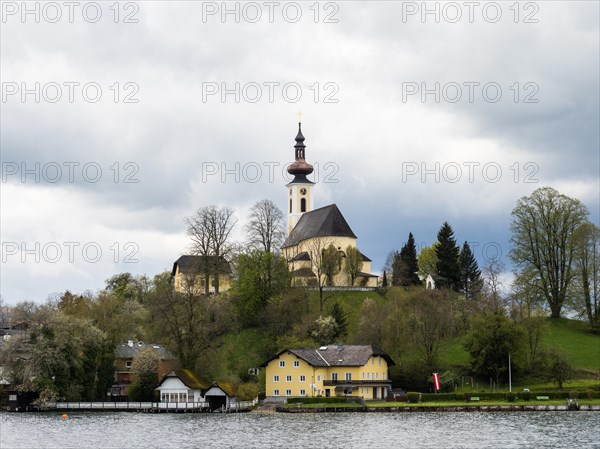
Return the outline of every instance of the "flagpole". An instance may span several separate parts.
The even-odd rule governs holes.
[[[511,369],[511,359],[510,352],[508,356],[509,360],[509,392],[512,392],[512,386]]]

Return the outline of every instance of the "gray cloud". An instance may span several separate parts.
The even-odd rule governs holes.
[[[187,247],[183,218],[206,204],[220,204],[235,208],[241,227],[249,206],[258,200],[269,197],[285,208],[283,165],[291,160],[297,110],[302,109],[308,160],[320,166],[320,178],[315,190],[315,207],[336,201],[359,237],[359,245],[380,269],[389,250],[400,247],[410,230],[419,242],[432,243],[443,220],[452,223],[459,241],[497,242],[507,251],[509,214],[518,198],[548,184],[587,203],[593,221],[599,222],[598,168],[599,164],[599,40],[597,3],[538,2],[537,24],[515,23],[505,2],[501,21],[491,24],[476,14],[474,23],[421,22],[417,15],[402,21],[402,9],[411,2],[339,3],[338,23],[323,23],[324,9],[317,24],[306,3],[299,23],[289,23],[276,14],[274,22],[240,23],[211,16],[202,23],[202,2],[141,2],[136,24],[114,23],[108,14],[98,23],[21,23],[11,17],[3,24],[0,72],[3,83],[95,82],[102,87],[102,99],[96,103],[87,103],[76,89],[75,102],[20,101],[18,94],[1,103],[0,143],[2,163],[41,167],[69,162],[98,164],[102,169],[101,179],[90,183],[76,170],[74,183],[65,174],[56,182],[21,180],[18,172],[2,184],[2,242],[99,242],[106,254],[100,262],[23,263],[13,255],[2,264],[2,296],[13,302],[24,298],[42,300],[47,294],[69,288],[78,291],[101,288],[104,280],[119,271],[154,274],[169,266]],[[484,101],[479,90],[474,102],[421,101],[418,94],[403,100],[405,83],[446,84],[498,82],[504,92],[497,104]],[[111,259],[109,245],[136,242],[140,260],[132,265]],[[204,82],[233,88],[238,81],[241,87],[239,103],[231,93],[223,104],[219,94],[202,99]],[[285,100],[281,87],[287,83],[299,83],[303,97],[296,103]],[[539,103],[522,103],[525,82],[537,83]],[[492,183],[481,168],[494,163],[503,171]],[[135,84],[137,103],[124,103],[126,82]],[[247,99],[253,93],[251,82],[262,88],[262,98],[254,104]],[[447,181],[456,165],[464,171],[459,182]],[[519,82],[521,100],[515,103],[510,87]],[[479,163],[469,183],[466,163]],[[270,102],[266,82],[279,83]],[[422,169],[438,170],[439,180],[431,173],[422,178]],[[114,102],[114,84],[119,83],[119,102]],[[137,183],[122,182],[129,173]],[[39,283],[21,282],[36,275]],[[271,180],[268,164],[276,164]]]

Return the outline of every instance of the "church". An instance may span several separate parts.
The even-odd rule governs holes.
[[[288,172],[295,177],[287,186],[287,208],[288,212],[287,237],[282,246],[282,253],[287,261],[292,277],[293,286],[309,286],[326,285],[330,287],[377,287],[378,276],[371,273],[371,259],[359,252],[361,262],[352,280],[346,269],[347,260],[346,253],[349,247],[357,249],[357,238],[336,204],[313,209],[312,188],[316,185],[306,177],[313,172],[313,166],[306,162],[304,138],[299,122],[295,147],[295,161],[288,167]],[[341,256],[337,272],[327,283],[320,267],[323,251],[332,244]]]

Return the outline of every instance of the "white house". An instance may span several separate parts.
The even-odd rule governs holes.
[[[213,410],[223,407],[228,408],[230,404],[230,395],[215,382],[209,385],[202,381],[198,375],[190,370],[182,369],[172,371],[165,375],[155,390],[159,392],[161,402],[172,403],[207,403],[207,407]]]

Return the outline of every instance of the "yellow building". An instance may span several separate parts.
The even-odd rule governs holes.
[[[201,294],[214,294],[216,289],[215,272],[219,272],[218,278],[219,292],[224,292],[230,289],[232,285],[232,277],[230,264],[221,256],[217,267],[215,256],[206,257],[191,255],[183,255],[174,262],[171,275],[174,283],[174,287],[176,292],[184,294],[203,295]]]
[[[328,397],[351,396],[360,397],[366,400],[380,400],[387,397],[387,393],[391,388],[391,382],[388,377],[388,368],[396,363],[386,354],[372,345],[338,345],[324,346],[317,349],[289,349],[281,351],[262,365],[266,370],[266,396],[271,397]]]
[[[305,286],[324,285],[324,275],[320,273],[319,267],[322,251],[331,244],[340,252],[341,260],[340,270],[333,278],[331,287],[363,286],[368,287],[377,287],[378,276],[371,273],[371,259],[362,254],[362,266],[353,281],[345,271],[346,257],[345,252],[348,246],[355,248],[357,239],[338,207],[334,204],[312,210],[312,188],[315,184],[306,177],[313,172],[313,166],[306,162],[304,139],[299,122],[299,129],[296,137],[295,160],[287,170],[295,178],[286,186],[288,191],[288,236],[282,247],[282,252],[288,263],[294,285]]]

